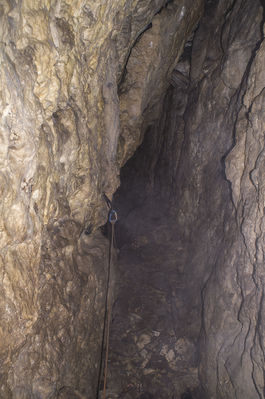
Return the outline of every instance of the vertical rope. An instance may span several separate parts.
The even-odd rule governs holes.
[[[116,221],[116,220],[113,222],[111,222],[112,227],[111,230],[111,241],[110,245],[109,262],[109,280],[108,284],[107,303],[107,323],[106,344],[105,365],[104,374],[104,378],[103,395],[103,399],[106,399],[106,391],[107,381],[108,367],[109,347],[110,326],[111,318],[111,291],[109,288],[109,286],[111,282],[111,271],[112,259],[112,255],[114,244],[114,225]]]
[[[110,222],[111,226],[111,233],[109,249],[108,270],[106,296],[105,306],[104,321],[102,339],[101,352],[98,381],[96,399],[99,399],[100,385],[102,374],[103,359],[104,345],[106,349],[105,354],[104,377],[103,395],[103,399],[106,399],[106,394],[107,378],[108,368],[109,346],[110,325],[111,319],[111,291],[110,287],[111,283],[111,277],[112,259],[114,244],[114,239],[115,233],[114,226],[117,220],[117,213],[112,208],[109,213],[109,217],[108,221]],[[106,339],[106,345],[104,344]]]

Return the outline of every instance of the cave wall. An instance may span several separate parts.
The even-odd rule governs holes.
[[[225,174],[231,185],[231,201],[234,207],[236,232],[232,241],[217,261],[205,288],[203,301],[206,311],[203,337],[204,341],[203,348],[207,348],[206,354],[202,348],[202,375],[210,396],[223,397],[250,398],[264,398],[264,322],[263,318],[264,302],[264,260],[263,205],[263,167],[262,163],[264,147],[264,17],[261,24],[260,38],[252,49],[252,54],[246,67],[240,66],[244,72],[243,78],[240,83],[239,105],[235,118],[233,147],[225,158]],[[249,36],[257,22],[252,15],[252,25],[250,21],[250,16],[253,9],[251,4],[242,18],[241,35],[246,47],[250,45]],[[238,18],[239,9],[235,9],[230,18]],[[216,372],[210,375],[208,370],[214,363]],[[230,82],[234,82],[238,76],[231,76]],[[243,50],[236,46],[241,61],[240,53]],[[247,36],[246,23],[249,28]],[[218,317],[218,311],[223,315]]]
[[[1,68],[0,72],[1,132],[1,216],[0,225],[1,255],[0,260],[1,282],[0,305],[1,310],[0,347],[1,366],[0,396],[4,398],[44,398],[93,397],[96,390],[104,307],[107,243],[97,228],[106,221],[107,210],[102,197],[104,191],[110,198],[118,185],[119,168],[142,140],[141,125],[156,118],[159,99],[164,96],[168,80],[189,35],[197,24],[203,10],[203,1],[128,0],[124,1],[34,1],[24,0],[19,2],[4,0],[0,6]],[[131,104],[126,115],[126,101],[140,91],[144,81],[147,85],[135,111]],[[145,54],[137,79],[127,72],[138,57]],[[152,22],[152,27],[137,40]],[[118,83],[123,90],[118,92]]]

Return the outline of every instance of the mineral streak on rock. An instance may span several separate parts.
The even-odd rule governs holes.
[[[141,37],[150,50],[149,55],[142,60],[144,71],[140,77],[149,84],[145,94],[152,101],[140,100],[147,112],[163,94],[167,83],[159,84],[152,96],[149,91],[154,82],[162,82],[169,75],[189,33],[197,22],[202,10],[202,1],[172,2],[165,11],[158,14],[167,2],[162,0],[69,1],[50,0],[17,2],[2,0],[0,7],[0,43],[1,47],[0,92],[1,125],[0,129],[1,197],[0,239],[1,243],[0,273],[1,277],[0,310],[1,397],[18,399],[93,396],[95,395],[104,307],[107,244],[96,229],[106,221],[106,207],[102,198],[102,191],[111,196],[118,185],[116,154],[121,128],[119,118],[119,101],[117,83],[121,81],[125,65],[129,57],[127,68],[131,68],[131,50],[140,34],[152,23],[153,30]],[[119,148],[124,160],[141,141],[137,130],[133,139]],[[88,225],[92,227],[90,236],[82,233]],[[121,102],[124,113],[125,99],[124,94]],[[148,71],[151,62],[155,67]]]

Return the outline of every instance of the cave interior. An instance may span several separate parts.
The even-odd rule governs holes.
[[[265,77],[264,0],[136,0],[93,2],[46,1],[43,7],[27,0],[0,3],[2,66],[0,96],[3,120],[0,139],[2,158],[0,181],[4,200],[1,209],[0,237],[2,249],[0,260],[2,291],[0,295],[1,322],[0,327],[0,399],[265,399],[264,252],[265,248],[264,187]],[[109,207],[118,213],[113,229],[107,218]]]

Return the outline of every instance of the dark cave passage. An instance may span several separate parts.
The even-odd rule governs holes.
[[[254,3],[244,2],[209,2],[190,49],[186,50],[177,67],[178,71],[190,80],[189,85],[178,85],[170,86],[165,97],[160,118],[157,123],[147,128],[141,146],[121,170],[121,185],[114,197],[115,208],[118,212],[117,237],[119,251],[115,282],[115,301],[112,314],[109,390],[109,398],[140,399],[148,398],[201,399],[217,397],[213,390],[219,376],[215,365],[211,370],[210,362],[215,362],[213,352],[203,353],[205,342],[212,340],[215,346],[218,341],[218,333],[211,334],[212,324],[219,324],[220,312],[228,311],[229,304],[218,303],[217,292],[226,269],[226,264],[237,236],[237,226],[230,185],[225,173],[225,158],[234,145],[234,131],[246,89],[247,76],[255,47],[260,41],[259,24],[255,24],[262,12],[258,0]],[[256,388],[251,387],[242,397],[250,398]],[[228,397],[232,398],[234,388],[227,387]],[[249,27],[247,35],[244,28],[247,18]],[[240,49],[235,58],[235,45]],[[237,65],[236,76],[233,68]],[[223,337],[219,330],[221,342]]]
[[[191,113],[196,105],[193,97],[195,93],[187,93],[183,89],[170,87],[164,102],[163,117],[156,127],[148,129],[142,144],[135,154],[123,168],[121,176],[121,186],[115,197],[114,203],[119,215],[117,230],[117,239],[120,249],[116,279],[117,295],[113,310],[113,321],[111,333],[110,384],[125,398],[182,398],[186,397],[195,398],[204,398],[198,376],[199,354],[199,341],[202,325],[202,291],[218,252],[224,247],[224,225],[232,212],[232,205],[219,212],[212,225],[213,217],[217,212],[210,204],[214,194],[219,197],[219,203],[229,204],[230,196],[228,184],[224,179],[221,161],[216,158],[204,160],[206,164],[200,180],[204,186],[196,184],[197,174],[186,162],[193,137],[185,139],[184,132],[188,116],[184,114],[189,96]]]
[[[174,171],[169,163],[174,162],[166,152],[169,148],[173,157],[177,154],[180,137],[172,137],[171,129],[165,130],[171,133],[163,137],[154,129],[149,129],[142,144],[135,154],[127,163],[123,169],[121,177],[122,184],[115,197],[114,203],[119,215],[117,230],[117,240],[120,250],[118,257],[118,268],[116,277],[117,297],[113,310],[113,322],[111,332],[110,384],[114,380],[114,386],[123,398],[166,398],[178,393],[180,397],[194,397],[196,390],[198,398],[198,379],[197,375],[198,357],[197,345],[200,329],[200,299],[199,288],[193,289],[189,270],[184,267],[185,263],[190,261],[186,259],[185,239],[177,225],[177,215],[175,209],[175,187],[168,182],[173,179]],[[173,102],[178,106],[180,92],[170,87],[165,106]],[[164,122],[168,127],[168,118]]]

